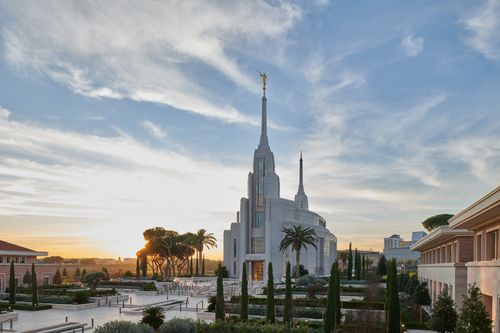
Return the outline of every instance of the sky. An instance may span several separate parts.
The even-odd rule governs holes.
[[[143,244],[142,231],[155,225],[183,232],[205,228],[219,239],[219,247],[206,253],[209,258],[222,258],[222,232],[235,220],[240,198],[246,195],[246,182],[259,136],[261,86],[257,70],[266,72],[270,145],[275,155],[276,171],[281,177],[281,197],[292,198],[297,190],[299,153],[303,151],[305,188],[311,209],[324,217],[343,250],[350,241],[357,248],[382,250],[384,237],[397,233],[408,239],[426,217],[441,213],[457,213],[500,184],[500,0],[460,1],[285,1],[44,1],[0,0],[0,239],[66,257],[132,257]]]

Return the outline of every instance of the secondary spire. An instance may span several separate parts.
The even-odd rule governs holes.
[[[299,208],[306,210],[308,210],[308,199],[306,194],[305,194],[303,182],[303,163],[302,152],[300,153],[299,168],[299,184],[297,193],[295,196],[295,201]]]

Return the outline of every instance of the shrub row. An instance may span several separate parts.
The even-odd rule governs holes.
[[[87,297],[93,297],[112,296],[117,294],[117,292],[114,288],[110,289],[106,289],[90,290],[83,288],[69,288],[49,289],[45,289],[41,288],[38,295],[45,296],[73,296],[77,293],[86,293]],[[17,288],[16,290],[17,294],[21,294],[32,295],[32,288]]]
[[[119,287],[136,288],[140,289],[144,291],[158,291],[154,282],[146,282],[124,281],[104,281],[97,285],[101,288],[110,287]]]
[[[296,307],[292,309],[294,317],[298,318],[323,319],[323,311],[313,308],[304,308]],[[266,307],[261,305],[251,305],[248,310],[250,315],[266,316]],[[228,312],[234,314],[239,314],[240,312],[238,303],[230,308]],[[276,316],[281,317],[283,316],[283,307],[276,307]]]
[[[346,309],[356,309],[379,310],[384,310],[384,302],[370,301],[342,301],[342,307]],[[298,298],[293,300],[293,305],[299,307],[326,307],[327,298],[319,298],[315,299],[307,298]],[[264,298],[249,297],[249,304],[254,305],[266,305],[268,301]],[[230,303],[239,304],[240,300],[240,296],[233,296],[230,301]],[[275,305],[283,305],[284,299],[275,298]]]
[[[42,305],[34,306],[30,304],[19,304],[11,305],[7,303],[3,302],[0,302],[0,310],[6,310],[10,309],[15,310],[36,311],[51,309],[51,305]]]
[[[347,292],[360,293],[361,293],[365,292],[366,288],[366,287],[345,286],[341,286],[341,293]],[[291,289],[293,293],[307,293],[308,289],[307,287],[295,287]],[[277,295],[281,295],[285,293],[285,289],[283,288],[277,288],[273,291]],[[326,294],[327,290],[327,286],[323,286],[315,293],[320,294]],[[267,296],[267,287],[263,287],[263,294]]]
[[[415,329],[428,330],[429,328],[427,324],[428,323],[414,322],[405,322],[404,324],[407,329]]]

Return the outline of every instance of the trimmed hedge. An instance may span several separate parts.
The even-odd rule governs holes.
[[[342,308],[347,309],[355,309],[378,310],[384,310],[384,302],[372,301],[341,301]],[[293,300],[293,306],[300,307],[317,307],[324,308],[326,305],[327,298],[318,298],[314,299],[308,298],[298,298]],[[249,304],[254,305],[266,305],[266,299],[264,298],[249,297]],[[240,296],[233,296],[229,303],[239,304],[240,300]],[[284,299],[276,298],[274,303],[278,306],[282,306],[284,303]]]
[[[405,322],[404,324],[407,329],[417,329],[428,330],[429,328],[428,324],[424,322],[425,323],[415,322]]]
[[[4,302],[0,302],[0,310],[8,310],[9,308],[13,310],[14,310],[37,311],[50,309],[53,307],[50,305],[42,305],[34,306],[30,304],[24,304],[20,303],[13,305]]]
[[[320,331],[303,326],[303,327],[288,328],[287,326],[280,324],[259,323],[251,322],[243,322],[221,321],[220,322],[210,323],[200,322],[197,326],[197,333],[268,333],[319,333]]]
[[[145,282],[123,281],[103,281],[96,286],[102,288],[107,287],[118,287],[133,288],[137,288],[143,291],[158,291],[154,282]]]

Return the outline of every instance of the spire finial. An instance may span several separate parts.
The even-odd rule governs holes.
[[[262,82],[263,96],[265,96],[266,87],[267,77],[266,73],[260,72],[258,69],[257,71],[259,74],[261,78]]]

